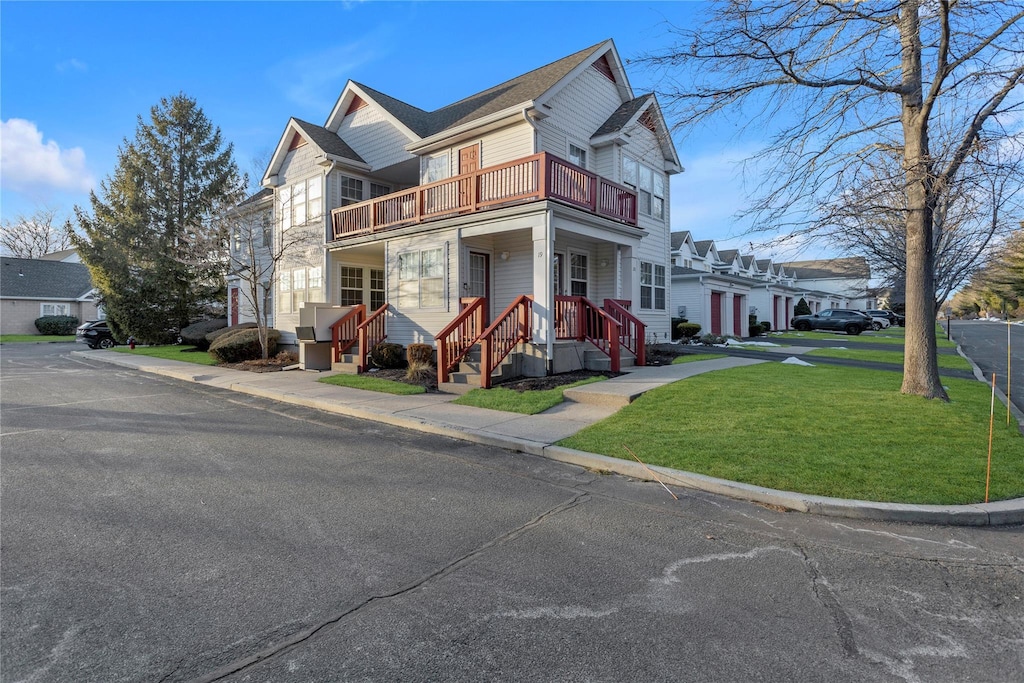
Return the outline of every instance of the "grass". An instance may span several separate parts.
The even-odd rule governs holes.
[[[884,351],[861,349],[848,349],[820,348],[803,355],[813,356],[839,358],[892,364],[902,366],[904,361],[904,353],[900,351]],[[938,354],[937,359],[939,368],[971,371],[971,367],[968,361],[958,355],[944,354]]]
[[[728,354],[712,353],[696,353],[678,356],[670,363],[673,365],[721,358],[728,357]]]
[[[990,389],[978,381],[943,378],[951,399],[949,403],[900,394],[901,374],[893,372],[829,366],[806,367],[769,363],[702,374],[650,391],[616,414],[560,442],[563,446],[630,460],[622,445],[628,445],[644,462],[776,489],[843,498],[922,504],[971,504],[984,499],[989,417]],[[1024,439],[1015,427],[1007,427],[997,408],[992,460],[991,501],[1024,496]]]
[[[382,379],[366,375],[340,374],[319,379],[318,381],[327,384],[352,388],[398,395],[412,395],[425,393],[425,387],[397,381]]]
[[[138,346],[133,350],[126,346],[120,346],[114,347],[110,350],[122,353],[180,361],[209,366],[217,365],[218,361],[205,351],[199,351],[193,346],[168,345],[166,346]]]
[[[511,389],[500,387],[495,387],[491,389],[474,389],[452,402],[456,404],[531,415],[545,411],[563,402],[563,392],[567,389],[603,380],[605,377],[593,377],[548,390],[528,391],[519,392]]]
[[[794,341],[805,340],[828,340],[855,343],[868,343],[897,345],[902,346],[905,341],[905,328],[896,326],[875,332],[866,332],[859,335],[848,335],[841,333],[813,331],[809,332],[799,332],[791,331],[779,333],[770,333],[767,340],[772,341],[779,339]],[[946,341],[944,330],[936,330],[937,348],[955,348],[956,343],[952,341]]]
[[[76,338],[75,335],[67,335],[13,334],[0,335],[0,343],[29,343],[52,342],[74,342]]]

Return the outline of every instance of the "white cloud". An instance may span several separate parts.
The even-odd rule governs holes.
[[[334,103],[346,81],[360,66],[379,58],[379,45],[388,45],[389,41],[381,41],[382,31],[378,30],[360,40],[351,43],[333,46],[321,51],[285,60],[271,67],[267,75],[283,92],[287,99],[301,106],[319,110],[329,109]]]
[[[32,121],[13,118],[6,121],[0,121],[0,179],[5,189],[34,194],[51,189],[81,192],[87,192],[95,187],[95,179],[86,167],[85,152],[79,147],[62,150],[56,141],[49,140],[44,143],[42,133]]]
[[[87,64],[75,58],[72,58],[56,64],[56,70],[61,73],[71,71],[86,72],[88,68]]]

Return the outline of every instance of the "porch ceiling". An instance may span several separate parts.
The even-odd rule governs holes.
[[[342,246],[328,247],[331,255],[338,256],[342,254],[352,256],[383,261],[385,256],[385,247],[384,242],[375,242],[351,246]]]

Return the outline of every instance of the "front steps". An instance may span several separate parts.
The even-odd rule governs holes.
[[[461,395],[481,386],[481,361],[480,357],[481,351],[479,344],[473,347],[460,362],[458,371],[449,373],[449,381],[438,385],[439,391]],[[506,357],[492,374],[492,383],[498,383],[521,375],[521,353],[513,352]]]
[[[584,368],[588,370],[602,372],[611,372],[611,358],[596,348],[592,347],[585,350],[584,355]],[[635,357],[629,352],[620,348],[620,372],[635,365]]]
[[[356,354],[347,353],[349,354],[343,354],[340,361],[336,362],[332,361],[331,370],[347,374],[358,374],[359,367],[358,358]]]

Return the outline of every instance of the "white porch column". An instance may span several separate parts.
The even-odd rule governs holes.
[[[740,331],[734,329],[734,303],[736,295],[731,292],[727,292],[724,298],[725,311],[723,312],[726,314],[723,318],[723,332],[724,336],[743,336]]]
[[[712,334],[712,294],[710,287],[704,286],[701,293],[702,301],[700,320],[701,330],[699,335]]]
[[[549,364],[553,357],[554,334],[552,321],[554,296],[553,267],[553,228],[551,224],[551,211],[547,211],[542,223],[534,226],[532,231],[533,277],[533,343],[546,345],[546,354]]]

